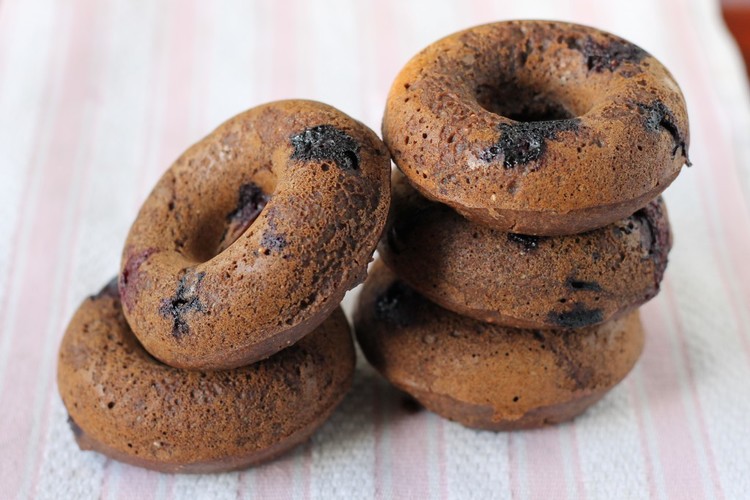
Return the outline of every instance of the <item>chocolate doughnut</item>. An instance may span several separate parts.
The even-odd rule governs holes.
[[[361,282],[386,220],[390,196],[390,158],[386,148],[369,128],[329,106],[311,101],[293,100],[261,105],[232,118],[185,152],[164,174],[144,204],[127,237],[121,264],[120,289],[125,316],[141,343],[152,355],[171,366],[195,369],[224,369],[248,364],[264,358],[297,341],[323,321],[339,305],[346,291]]]
[[[85,300],[71,320],[61,344],[58,368],[58,388],[69,414],[69,422],[81,449],[98,451],[117,460],[159,471],[174,472],[213,472],[237,469],[272,459],[307,439],[329,416],[348,390],[353,378],[355,359],[349,325],[339,308],[310,334],[294,345],[256,364],[230,370],[206,372],[183,370],[164,365],[146,352],[132,333],[123,315],[116,284],[114,280],[99,293]]]
[[[355,315],[355,328],[358,341],[369,362],[390,382],[413,397],[431,411],[469,427],[492,430],[509,430],[538,427],[571,419],[593,404],[627,375],[642,352],[644,337],[637,311],[598,326],[572,330],[522,330],[484,323],[450,312],[428,301],[393,275],[386,267],[377,262],[363,288]]]
[[[424,196],[449,205],[470,220],[504,231],[536,235],[557,235],[577,233],[601,227],[628,216],[652,200],[672,182],[688,159],[689,135],[685,101],[674,78],[662,64],[644,50],[616,36],[585,26],[559,22],[535,21],[513,21],[483,25],[448,36],[427,47],[407,63],[391,87],[383,121],[383,137],[397,165]]]
[[[515,234],[492,229],[467,220],[447,206],[429,201],[417,193],[399,173],[393,179],[391,215],[378,248],[383,261],[404,281],[427,298],[452,311],[481,320],[519,328],[576,328],[598,324],[619,316],[648,301],[658,293],[672,242],[666,208],[661,198],[653,200],[630,216],[597,230],[570,236],[540,237]]]

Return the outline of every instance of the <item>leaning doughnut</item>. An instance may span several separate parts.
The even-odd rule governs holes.
[[[163,176],[145,202],[127,237],[121,265],[120,284],[124,313],[136,336],[150,353],[170,366],[198,369],[232,368],[260,360],[295,342],[316,327],[338,306],[346,291],[362,281],[386,219],[390,196],[390,160],[385,146],[370,129],[332,107],[312,101],[291,100],[265,104],[234,117],[184,153]]]

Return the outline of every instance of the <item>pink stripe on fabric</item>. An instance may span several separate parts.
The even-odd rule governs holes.
[[[261,499],[270,498],[292,498],[292,492],[294,491],[295,475],[295,464],[299,457],[300,451],[300,447],[295,452],[287,454],[280,458],[265,465],[253,469],[253,480],[252,497]]]
[[[107,458],[105,461],[102,472],[102,479],[101,483],[98,498],[101,500],[109,497],[109,490],[111,487],[110,470],[113,466],[114,460]]]
[[[663,286],[666,297],[668,309],[676,327],[679,343],[679,352],[685,366],[687,374],[687,383],[696,408],[696,417],[698,421],[700,436],[703,442],[709,468],[712,483],[715,489],[714,493],[720,498],[724,498],[723,490],[721,486],[715,458],[708,432],[705,415],[700,400],[696,385],[694,370],[693,370],[685,338],[686,334],[675,298],[675,294],[673,289],[669,280],[665,280]]]
[[[510,490],[510,495],[511,499],[516,499],[521,498],[521,486],[518,462],[518,454],[514,449],[515,445],[514,441],[519,440],[519,435],[512,432],[507,432],[507,451],[508,467]]]
[[[680,397],[679,373],[673,357],[673,349],[667,333],[668,326],[665,322],[663,316],[655,311],[655,307],[643,307],[641,312],[649,341],[649,348],[643,353],[642,364],[646,396],[656,434],[656,443],[664,476],[664,482],[668,497],[676,499],[688,498],[704,488],[700,479],[701,471],[697,458],[697,451],[690,437],[690,429],[687,423],[688,410]]]
[[[581,500],[585,500],[587,497],[585,484],[581,460],[577,435],[577,426],[576,421],[573,421],[570,427],[570,438],[571,448],[570,452],[572,456],[573,464],[573,470],[577,497]]]
[[[560,431],[559,427],[527,431],[523,433],[526,440],[526,455],[528,467],[528,475],[530,479],[528,489],[530,498],[544,500],[554,497],[567,497],[567,488],[565,480],[565,471],[563,463],[563,452],[560,439]]]
[[[405,53],[403,41],[398,31],[394,29],[394,24],[399,17],[397,4],[392,0],[373,1],[371,15],[374,22],[374,36],[369,41],[376,40],[375,63],[377,68],[375,82],[374,96],[379,104],[378,112],[382,113],[385,108],[385,104],[389,90],[398,73],[411,55]],[[380,123],[382,116],[376,116],[376,123]],[[405,29],[409,28],[404,24],[400,24]]]
[[[275,100],[282,99],[291,99],[297,97],[297,88],[300,77],[300,72],[298,63],[297,40],[299,35],[298,30],[301,23],[299,16],[301,8],[297,0],[292,0],[285,2],[274,2],[271,12],[271,26],[270,30],[274,35],[271,46],[272,56],[268,61],[271,66],[268,70],[272,76],[271,99]]]
[[[628,388],[630,403],[633,409],[637,425],[639,442],[642,452],[642,457],[646,474],[646,480],[650,498],[657,498],[657,490],[655,478],[655,469],[649,446],[649,439],[645,432],[644,411],[640,396],[637,393],[637,383],[634,379],[635,373],[632,373],[625,383]],[[641,360],[638,364],[642,364]]]
[[[50,116],[54,124],[49,144],[39,146],[39,150],[46,148],[47,154],[40,153],[33,161],[38,163],[44,173],[40,176],[38,206],[29,207],[21,216],[21,224],[30,224],[35,229],[31,232],[23,257],[34,264],[24,267],[19,289],[10,291],[19,297],[15,324],[9,325],[8,335],[12,335],[12,356],[9,360],[2,387],[3,393],[0,397],[0,403],[5,410],[0,415],[0,426],[6,435],[15,437],[4,445],[4,453],[15,458],[14,467],[4,468],[2,482],[6,492],[17,491],[27,479],[20,468],[26,466],[28,444],[24,441],[33,435],[34,419],[29,419],[28,402],[46,399],[35,390],[40,384],[40,353],[49,347],[46,334],[53,322],[49,315],[39,313],[60,301],[54,289],[55,277],[59,271],[59,264],[49,255],[58,255],[67,225],[63,208],[71,201],[69,197],[73,193],[75,150],[71,145],[79,144],[79,136],[83,123],[83,109],[77,104],[83,101],[87,89],[79,83],[82,75],[88,75],[91,67],[92,45],[91,40],[96,32],[90,28],[93,17],[91,11],[72,18],[70,43],[58,43],[54,51],[57,57],[65,57],[65,71],[61,81],[60,103],[56,103]],[[22,330],[25,335],[17,335]]]
[[[438,424],[438,436],[437,440],[439,463],[439,499],[444,500],[449,497],[448,483],[448,479],[447,475],[448,473],[445,438],[445,431],[446,419],[440,418]]]
[[[0,300],[0,322],[5,318],[10,296],[15,292],[12,288],[15,276],[18,270],[17,261],[20,244],[20,231],[24,226],[25,216],[30,209],[31,199],[30,192],[35,173],[40,167],[40,148],[33,148],[27,168],[23,172],[21,182],[21,194],[18,207],[20,212],[15,219],[15,223],[10,240],[10,248],[8,254],[8,267],[5,279],[5,289]],[[41,95],[42,102],[39,107],[38,117],[35,123],[42,123],[47,117],[51,104],[53,87],[58,82],[45,73],[45,81],[47,82]],[[22,2],[17,1],[10,7],[4,6],[0,16],[0,33],[5,33],[10,30],[2,30],[6,26],[11,26]],[[0,74],[7,74],[8,60],[8,55],[11,43],[0,43]],[[50,50],[47,56],[46,68],[52,68],[54,50]],[[3,377],[4,372],[0,370],[0,401],[2,396]],[[10,355],[10,352],[0,353],[0,358]],[[62,50],[61,45],[56,45],[55,49]]]
[[[179,8],[170,11],[169,34],[167,41],[169,58],[166,80],[163,113],[163,126],[158,147],[158,160],[150,177],[159,178],[188,146],[191,139],[190,128],[194,64],[193,53],[196,29],[198,22],[195,0],[185,2],[181,2]]]
[[[389,498],[428,498],[430,493],[429,475],[427,469],[430,459],[428,454],[429,444],[429,436],[427,432],[426,413],[422,411],[418,413],[409,413],[400,408],[400,400],[395,398],[406,397],[391,391],[391,397],[395,399],[390,407],[389,431],[390,437],[391,493]]]

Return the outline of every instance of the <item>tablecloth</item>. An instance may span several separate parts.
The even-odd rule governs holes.
[[[0,0],[0,497],[77,498],[572,498],[750,498],[750,164],[750,104],[742,61],[721,21],[718,5],[712,0],[635,0],[608,2],[591,0],[339,1],[280,1]],[[645,352],[631,375],[597,405],[570,424],[530,432],[494,433],[470,430],[425,411],[414,411],[360,359],[354,387],[334,416],[303,446],[274,463],[237,473],[198,476],[157,474],[77,450],[55,384],[57,348],[67,322],[80,302],[114,275],[127,229],[154,182],[183,149],[241,110],[275,99],[301,97],[328,102],[378,130],[389,84],[409,57],[437,38],[474,24],[514,18],[562,19],[594,25],[633,40],[662,60],[678,79],[686,95],[692,127],[691,167],[665,193],[676,240],[661,294],[641,310],[648,336]],[[349,309],[356,289],[344,301]]]

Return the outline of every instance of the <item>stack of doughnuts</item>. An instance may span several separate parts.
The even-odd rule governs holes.
[[[59,350],[58,385],[77,442],[82,449],[95,450],[121,461],[161,471],[204,472],[236,469],[271,459],[307,439],[329,416],[351,386],[355,357],[349,326],[339,306],[345,292],[361,282],[386,221],[390,199],[390,157],[386,147],[370,129],[334,108],[321,103],[297,100],[265,104],[234,117],[185,152],[163,175],[141,208],[126,240],[119,277],[83,302],[71,320]]]
[[[389,381],[434,412],[471,427],[498,430],[536,427],[571,419],[593,404],[627,375],[643,350],[644,334],[636,308],[658,294],[672,242],[669,221],[661,194],[688,162],[689,131],[684,99],[671,74],[649,53],[625,40],[592,28],[559,22],[517,21],[482,25],[444,38],[421,51],[405,66],[391,87],[383,122],[383,137],[400,171],[394,174],[392,202],[387,228],[378,248],[381,258],[374,266],[362,292],[355,315],[355,332],[366,357]]]

